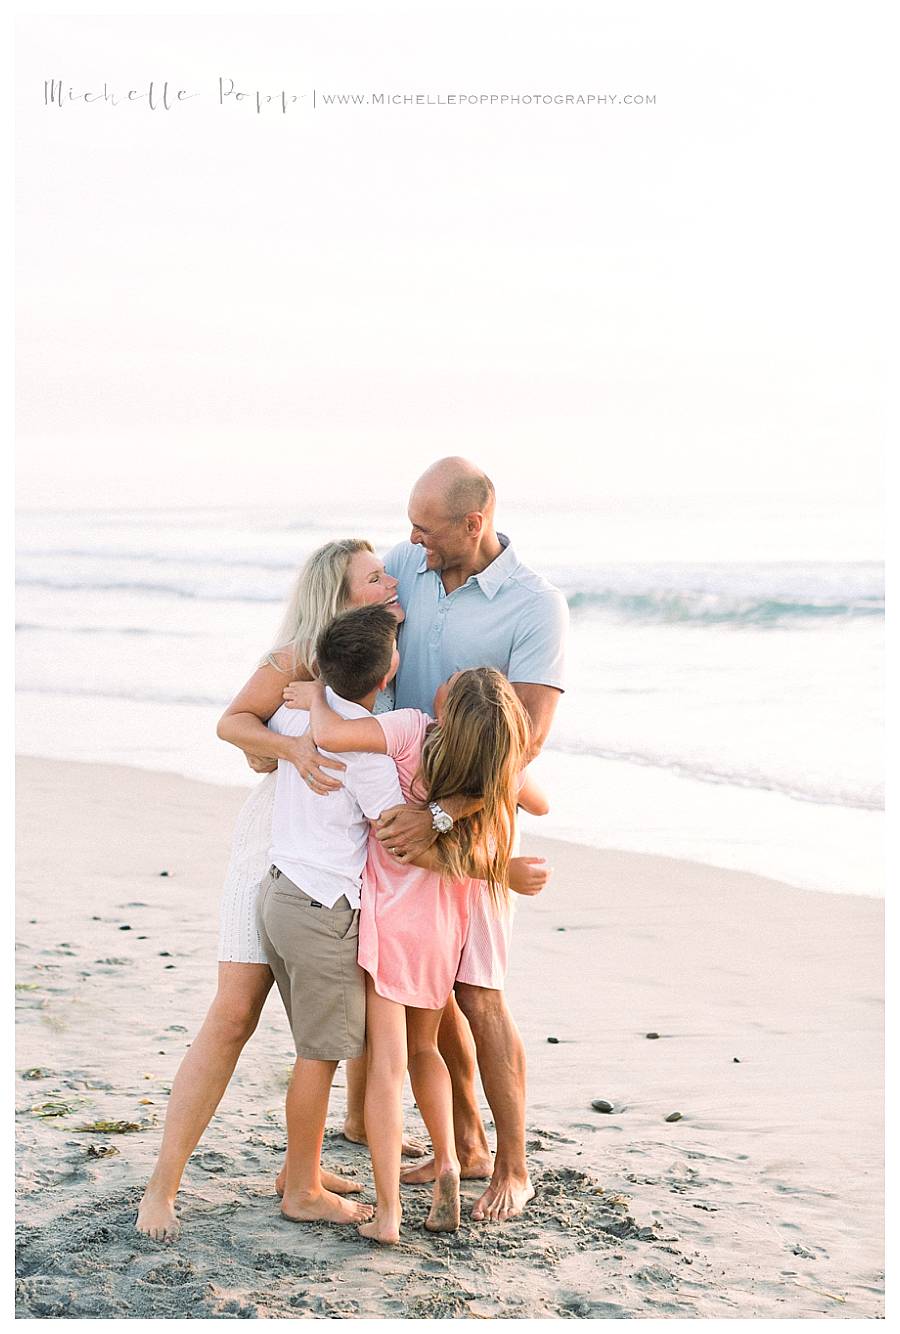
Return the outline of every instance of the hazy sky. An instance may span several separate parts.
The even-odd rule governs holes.
[[[872,184],[883,172],[864,52],[876,37],[865,5],[629,3],[338,8],[323,16],[34,17],[21,26],[17,90],[20,505],[193,504],[342,493],[391,499],[422,463],[455,451],[481,460],[509,497],[556,500],[706,498],[723,511],[811,506],[853,523],[877,547],[878,439],[874,297],[879,284]],[[324,106],[324,93],[617,93],[616,106]],[[200,95],[164,114],[140,104],[43,106],[45,78],[78,90],[143,91],[151,78]],[[286,112],[217,102],[219,76],[246,90],[306,95]],[[656,95],[655,105],[622,105],[626,93]]]

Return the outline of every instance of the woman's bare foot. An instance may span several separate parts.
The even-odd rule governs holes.
[[[493,1162],[490,1155],[484,1156],[479,1155],[468,1158],[460,1157],[460,1179],[490,1179],[493,1169]],[[434,1157],[429,1157],[423,1163],[401,1169],[401,1184],[426,1184],[434,1181],[436,1176]]]
[[[170,1240],[176,1236],[181,1228],[174,1207],[174,1200],[156,1193],[149,1184],[140,1203],[135,1226],[138,1231],[159,1242]]]
[[[351,1143],[368,1147],[368,1143],[364,1128],[360,1127],[347,1119],[343,1125],[342,1134],[343,1138]],[[416,1158],[424,1156],[427,1150],[425,1145],[417,1139],[404,1137],[401,1142],[401,1156]]]
[[[358,1181],[321,1169],[320,1177],[323,1188],[336,1194],[346,1195],[361,1192],[364,1188]],[[275,1191],[279,1198],[283,1197],[285,1184],[286,1168],[283,1164],[275,1183]]]
[[[359,1234],[365,1238],[387,1245],[398,1244],[400,1237],[400,1214],[393,1215],[387,1215],[382,1211],[378,1211],[372,1221],[364,1224],[358,1228]]]
[[[479,1221],[497,1221],[502,1222],[521,1214],[529,1200],[534,1197],[535,1191],[527,1175],[523,1178],[509,1175],[492,1178],[490,1185],[472,1208],[472,1217]]]
[[[301,1192],[283,1198],[281,1212],[283,1217],[292,1222],[323,1221],[344,1224],[358,1224],[371,1219],[374,1211],[371,1205],[349,1200],[328,1190],[323,1189],[315,1193]]]
[[[456,1231],[460,1225],[460,1175],[455,1169],[442,1171],[434,1183],[431,1209],[424,1225],[427,1230],[434,1232],[447,1232]]]

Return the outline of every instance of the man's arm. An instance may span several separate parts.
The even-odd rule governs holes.
[[[418,854],[431,847],[439,836],[433,827],[431,813],[426,807],[407,805],[384,812],[376,833],[378,839],[389,846],[399,860],[415,862]],[[531,740],[525,762],[530,762],[540,751],[549,732],[562,691],[554,687],[514,681],[513,687],[527,712],[531,723]],[[455,820],[474,813],[484,805],[480,798],[452,797],[441,801],[441,805]]]
[[[531,740],[525,763],[530,763],[541,751],[551,728],[562,692],[555,687],[525,682],[511,682],[513,687],[529,717],[531,728]]]
[[[434,828],[432,814],[427,806],[406,804],[387,809],[383,812],[375,833],[380,842],[387,844],[390,850],[399,860],[416,862],[416,856],[432,847],[440,835]],[[439,804],[455,821],[475,813],[483,807],[483,798],[460,796],[442,798]]]
[[[534,816],[543,816],[549,814],[550,806],[546,794],[540,785],[527,770],[523,776],[523,783],[518,792],[517,801],[519,808]]]

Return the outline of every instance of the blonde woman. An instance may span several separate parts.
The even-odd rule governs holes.
[[[175,1202],[185,1165],[221,1100],[242,1051],[255,1030],[273,979],[256,929],[256,894],[266,871],[274,803],[275,773],[258,784],[238,816],[221,905],[217,992],[201,1028],[182,1061],[172,1087],[159,1156],[138,1210],[137,1229],[155,1240],[164,1240],[178,1232]],[[397,581],[389,576],[367,540],[350,539],[328,543],[311,554],[299,575],[274,647],[233,701],[218,724],[218,736],[257,756],[291,761],[312,789],[324,793],[340,785],[321,766],[344,767],[319,755],[310,739],[278,736],[264,725],[283,703],[284,686],[296,679],[312,680],[314,646],[321,630],[341,611],[375,603],[385,604],[401,622],[405,616],[397,598]],[[348,1066],[348,1116],[344,1134],[364,1143],[363,1103],[365,1082],[364,1057]],[[344,1194],[361,1188],[352,1181],[323,1172],[325,1188]],[[378,701],[383,709],[392,707],[388,698]],[[259,761],[259,767],[272,767],[269,758]],[[422,1151],[415,1145],[406,1145],[408,1152]]]
[[[403,1079],[408,1068],[416,1101],[432,1139],[435,1169],[432,1206],[424,1227],[432,1231],[453,1231],[460,1224],[460,1167],[454,1141],[452,1088],[449,1073],[437,1045],[438,1028],[457,977],[474,896],[490,893],[496,913],[508,912],[507,885],[522,892],[549,873],[535,868],[536,859],[512,857],[517,804],[538,816],[549,809],[542,792],[523,772],[530,739],[528,716],[505,676],[490,667],[456,672],[435,694],[436,720],[414,708],[385,712],[376,717],[345,720],[329,708],[319,683],[293,688],[293,702],[310,708],[313,738],[331,752],[372,751],[394,758],[404,799],[419,804],[460,796],[478,808],[435,844],[432,869],[397,862],[373,835],[370,840],[360,920],[359,962],[367,974],[366,1035],[369,1064],[365,1106],[377,1196],[376,1218],[360,1225],[361,1235],[387,1245],[399,1241],[401,1219],[400,1184]]]

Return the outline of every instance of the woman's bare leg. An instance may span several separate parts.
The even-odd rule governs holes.
[[[367,1059],[365,1055],[347,1062],[346,1068],[347,1109],[343,1129],[343,1137],[353,1143],[366,1145],[365,1122],[364,1108],[365,1104]],[[415,1138],[403,1136],[401,1151],[403,1156],[415,1158],[424,1156],[426,1150],[425,1145]]]
[[[395,1244],[399,1239],[401,1218],[400,1183],[401,1140],[403,1123],[402,1094],[407,1065],[406,1024],[406,1007],[379,996],[375,990],[371,977],[366,975],[367,997],[366,1023],[368,1064],[365,1108],[367,1138],[372,1161],[376,1193],[376,1219],[358,1228],[361,1235],[385,1244]]]
[[[201,1028],[182,1061],[174,1081],[166,1113],[163,1139],[156,1165],[139,1206],[136,1228],[160,1242],[175,1235],[179,1227],[174,1206],[185,1165],[218,1107],[242,1051],[255,1029],[274,978],[267,964],[219,962],[217,992]],[[362,1189],[357,1182],[323,1172],[322,1179],[327,1189],[345,1194]]]
[[[449,1071],[438,1049],[437,1039],[443,1011],[407,1007],[407,1026],[408,1068],[416,1101],[430,1134],[433,1147],[434,1179],[432,1207],[424,1226],[431,1231],[455,1231],[460,1225],[460,1165],[455,1148],[453,1108],[453,1091]]]
[[[201,1028],[182,1061],[174,1081],[166,1113],[163,1138],[157,1162],[138,1209],[137,1228],[155,1240],[165,1240],[179,1230],[174,1205],[185,1165],[219,1104],[234,1071],[242,1049],[255,1030],[274,977],[267,964],[219,962],[218,989]]]

